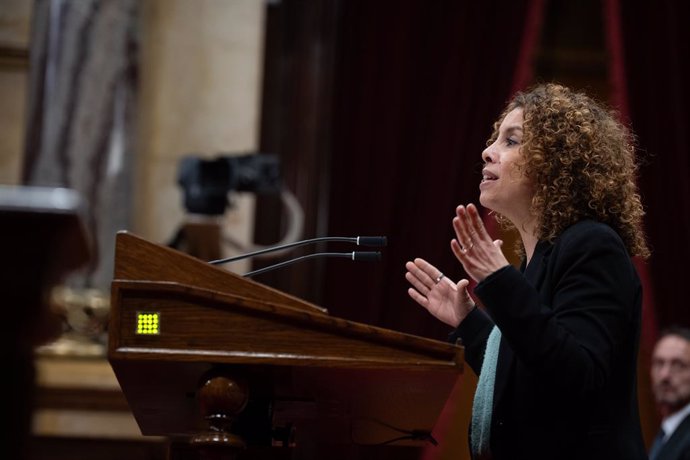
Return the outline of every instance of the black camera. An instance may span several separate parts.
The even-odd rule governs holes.
[[[281,191],[280,178],[280,166],[278,156],[269,154],[224,155],[213,159],[205,159],[195,155],[189,155],[182,158],[179,165],[178,174],[178,183],[184,190],[184,205],[187,211],[194,214],[217,215],[222,215],[228,205],[228,193],[232,191],[245,192],[251,192],[259,194],[277,194]]]

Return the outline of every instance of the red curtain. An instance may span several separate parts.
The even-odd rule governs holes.
[[[653,255],[647,263],[638,260],[636,264],[644,286],[643,320],[638,377],[641,421],[648,445],[658,426],[658,419],[654,409],[648,373],[651,353],[658,333],[658,326],[664,327],[674,324],[690,325],[690,310],[684,305],[684,296],[677,291],[686,281],[685,266],[690,255],[686,239],[690,231],[690,190],[687,180],[690,169],[690,146],[685,132],[690,122],[688,112],[689,92],[686,85],[688,74],[688,30],[683,24],[689,9],[686,2],[665,2],[604,0],[604,13],[610,57],[610,77],[612,92],[612,102],[637,135],[640,155],[643,160],[639,182],[642,196],[647,212],[645,227]]]
[[[333,147],[329,234],[382,234],[390,237],[382,263],[375,266],[354,266],[337,262],[327,263],[323,304],[333,315],[437,339],[444,337],[451,330],[408,299],[403,264],[415,257],[424,257],[454,279],[466,276],[450,251],[451,222],[456,204],[477,202],[481,168],[481,153],[492,130],[492,125],[514,90],[524,87],[531,78],[531,55],[538,39],[543,0],[467,2],[418,0],[397,2],[343,1],[338,62],[334,87],[340,90],[334,102]],[[434,434],[442,436],[447,432],[455,439],[425,453],[429,459],[445,453],[457,458],[467,450],[466,429],[452,425],[459,403],[452,396]]]
[[[404,276],[404,262],[418,256],[425,257],[455,279],[464,275],[448,247],[452,236],[451,220],[458,203],[477,202],[481,168],[481,154],[496,118],[513,90],[515,70],[522,50],[525,25],[529,18],[531,1],[458,2],[453,0],[430,2],[418,0],[395,2],[347,1],[343,5],[335,87],[339,90],[334,103],[333,149],[329,229],[330,234],[382,234],[390,237],[382,263],[375,266],[355,266],[336,261],[327,263],[323,304],[333,315],[438,339],[449,330],[407,298],[407,285]]]
[[[624,122],[630,123],[629,96],[625,68],[624,41],[621,19],[621,12],[619,0],[606,0],[604,12],[607,35],[607,45],[610,56],[609,72],[611,87],[611,103],[619,112]],[[653,289],[647,263],[639,259],[635,261],[643,284],[644,290],[642,344],[644,348],[648,349],[655,339],[657,332],[657,324],[653,299]]]
[[[627,2],[616,0],[608,0],[610,4],[618,5],[618,14],[609,17],[610,25],[615,19],[620,22],[620,44],[622,48],[616,85],[622,100],[627,99],[627,113],[637,137],[641,154],[645,160],[640,177],[641,194],[647,211],[645,225],[653,253],[649,261],[649,276],[652,281],[656,321],[661,328],[673,324],[690,325],[690,313],[682,286],[687,284],[687,265],[690,258],[690,248],[687,243],[690,227],[690,144],[688,136],[690,124],[690,90],[687,84],[690,77],[689,30],[685,23],[690,11],[690,3],[682,1],[645,1]]]

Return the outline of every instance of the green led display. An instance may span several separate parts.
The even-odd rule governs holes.
[[[137,319],[136,334],[143,335],[156,335],[160,334],[160,313],[156,312],[137,312]]]

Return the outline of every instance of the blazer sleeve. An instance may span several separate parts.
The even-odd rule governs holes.
[[[565,231],[557,241],[546,263],[546,276],[539,288],[541,293],[525,279],[521,273],[511,267],[487,279],[476,287],[475,292],[501,331],[503,337],[522,363],[540,378],[576,394],[597,390],[608,382],[617,353],[635,332],[639,315],[641,290],[638,278],[629,256],[619,236],[607,226],[593,222],[585,225],[576,225]]]
[[[482,364],[487,341],[490,334],[494,326],[493,321],[479,308],[474,308],[454,331],[449,336],[449,341],[454,343],[460,340],[465,350],[465,359],[475,373],[479,375]]]

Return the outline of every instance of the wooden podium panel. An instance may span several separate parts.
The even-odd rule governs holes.
[[[463,352],[458,346],[332,317],[324,309],[193,258],[122,232],[117,239],[116,267],[112,290],[109,360],[143,434],[192,437],[206,428],[199,393],[205,375],[223,373],[248,385],[248,411],[254,418],[243,426],[243,411],[237,417],[237,431],[248,443],[271,442],[271,433],[286,427],[293,431],[295,443],[307,438],[335,444],[378,444],[409,435],[406,444],[426,443],[445,402],[462,369]],[[156,315],[157,334],[142,334],[137,332],[141,315]]]
[[[51,308],[50,297],[53,288],[62,283],[68,274],[87,264],[91,256],[91,242],[83,222],[84,204],[81,196],[74,189],[0,185],[0,225],[3,235],[1,250],[3,261],[0,271],[0,293],[3,303],[3,319],[6,326],[1,336],[0,358],[7,371],[3,380],[6,395],[1,415],[4,439],[0,450],[2,458],[27,459],[31,457],[31,430],[35,400],[35,379],[34,348],[58,337],[62,331],[62,317]]]

